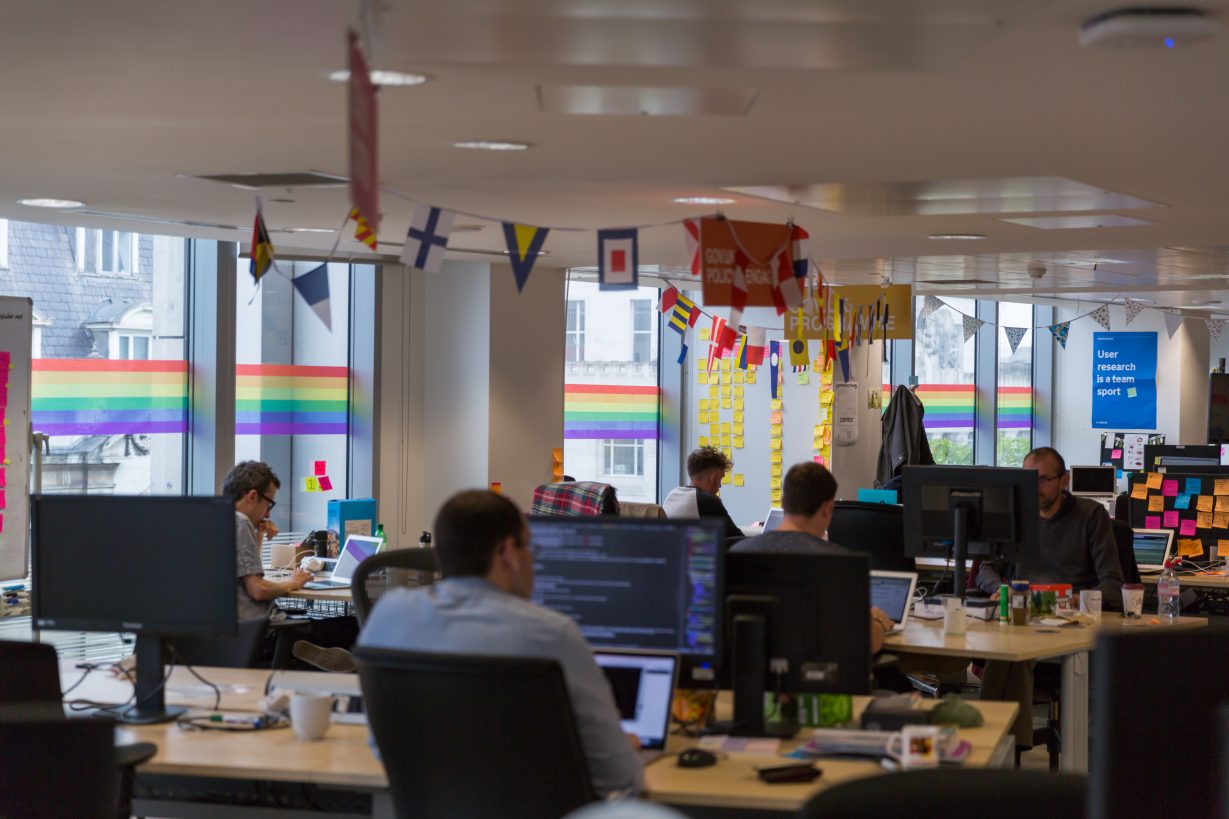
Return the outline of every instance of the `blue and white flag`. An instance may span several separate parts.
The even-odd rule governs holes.
[[[312,270],[293,279],[293,284],[298,292],[331,332],[331,311],[327,264],[322,263]]]
[[[605,229],[597,231],[598,243],[598,269],[600,290],[625,290],[638,288],[638,230],[634,229]]]
[[[418,205],[414,210],[400,260],[408,266],[415,267],[430,273],[438,273],[442,264],[445,250],[455,217],[454,212],[426,205]]]

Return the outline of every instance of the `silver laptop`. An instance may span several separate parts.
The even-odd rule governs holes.
[[[1112,466],[1071,466],[1070,471],[1070,491],[1072,495],[1101,499],[1112,498],[1116,496],[1116,468]]]
[[[918,575],[913,572],[899,572],[877,570],[870,572],[870,598],[871,606],[881,609],[896,623],[888,633],[895,633],[903,631],[911,612]]]
[[[1133,550],[1138,568],[1141,573],[1163,571],[1164,562],[1171,557],[1174,538],[1174,531],[1170,529],[1133,529]]]
[[[784,514],[782,508],[776,507],[770,507],[769,513],[765,520],[762,531],[764,533],[772,531],[779,527],[783,521]]]
[[[648,764],[663,755],[668,736],[673,696],[678,674],[679,654],[666,652],[602,649],[594,652],[594,658],[608,678],[621,718],[623,732],[636,736],[640,740],[642,763]]]
[[[352,577],[359,563],[376,552],[382,541],[375,537],[356,535],[349,535],[329,577],[321,580],[314,580],[305,584],[304,588],[318,590],[348,588],[351,584]]]

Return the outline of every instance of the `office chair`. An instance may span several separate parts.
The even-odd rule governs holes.
[[[435,548],[427,547],[391,549],[373,555],[360,562],[354,573],[351,583],[353,601],[360,627],[364,624],[373,606],[381,595],[395,588],[431,585],[438,577],[438,567]]]
[[[627,501],[619,501],[619,513],[620,517],[659,519],[668,519],[664,509],[659,504]]]
[[[0,676],[0,719],[34,719],[53,722],[67,721],[63,711],[58,662],[55,648],[48,644],[13,641],[0,641],[0,667],[5,670]],[[157,745],[146,742],[115,746],[110,722],[99,720],[107,729],[109,751],[100,755],[117,773],[119,784],[117,794],[107,811],[77,814],[82,816],[113,814],[125,818],[130,816],[130,801],[136,766],[150,759],[157,751]],[[11,815],[0,809],[0,816]],[[0,743],[0,748],[9,747]]]
[[[866,777],[836,785],[820,793],[813,803],[815,816],[899,819],[904,812],[911,819],[945,819],[983,814],[999,805],[1009,816],[1082,816],[1088,787],[1087,776],[1026,770],[974,769],[946,769],[940,768]]]
[[[0,748],[4,748],[4,762],[0,767],[0,817],[68,817],[130,816],[127,812],[116,814],[121,796],[121,769],[114,764],[114,721],[104,719],[24,718],[11,713],[0,716]]]
[[[221,637],[178,637],[169,640],[175,662],[183,665],[237,668],[257,668],[268,665],[262,662],[264,642],[270,624],[264,617],[239,621],[237,635]]]
[[[1129,524],[1117,519],[1110,519],[1123,575],[1123,581],[1127,583],[1138,583],[1142,582],[1134,550],[1134,533]]]
[[[903,542],[903,506],[851,501],[837,501],[828,532],[829,541],[870,556],[872,570],[903,571],[914,572],[916,568],[914,559],[905,556]]]
[[[397,817],[444,815],[520,819],[560,816],[595,798],[560,666],[553,660],[422,653],[359,646],[355,651],[370,726],[385,766]]]

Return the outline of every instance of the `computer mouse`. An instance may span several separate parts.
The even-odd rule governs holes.
[[[677,763],[678,767],[696,768],[708,767],[714,765],[718,760],[717,756],[710,752],[697,748],[690,748],[679,753]]]

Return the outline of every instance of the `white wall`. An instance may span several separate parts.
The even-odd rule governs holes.
[[[858,444],[848,447],[833,445],[831,467],[838,484],[838,498],[856,501],[858,488],[873,488],[882,438],[882,409],[867,407],[868,395],[871,391],[882,392],[882,340],[851,349],[851,380],[858,383],[857,401],[859,421]],[[839,362],[835,367],[834,381],[840,381]]]

